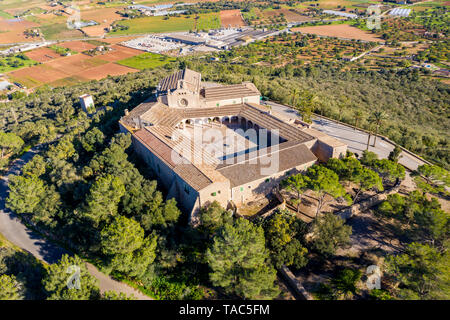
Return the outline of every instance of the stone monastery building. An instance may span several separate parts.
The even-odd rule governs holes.
[[[240,206],[247,202],[266,195],[283,179],[289,175],[303,171],[318,161],[326,161],[332,157],[340,157],[346,154],[347,146],[340,141],[314,129],[302,122],[271,111],[268,107],[260,105],[261,94],[254,84],[247,82],[235,85],[224,85],[202,82],[200,73],[185,68],[163,79],[158,84],[154,101],[142,103],[130,111],[126,111],[120,122],[121,131],[132,133],[133,148],[146,162],[158,177],[159,182],[168,190],[168,198],[174,197],[182,209],[190,214],[191,223],[197,223],[199,209],[209,202],[218,201],[223,207]]]

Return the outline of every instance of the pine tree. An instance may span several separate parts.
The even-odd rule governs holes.
[[[268,252],[265,247],[265,242],[263,229],[244,219],[238,219],[232,224],[225,224],[214,239],[213,245],[208,249],[206,254],[208,263],[211,269],[210,278],[213,285],[222,287],[226,293],[243,298],[253,299],[260,298],[273,298],[278,292],[274,284],[276,277],[276,270],[267,264]]]

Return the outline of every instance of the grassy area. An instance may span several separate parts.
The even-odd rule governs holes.
[[[109,43],[93,39],[89,40],[87,40],[84,42],[97,46],[106,46],[110,45]]]
[[[162,17],[162,16],[139,18],[117,22],[117,25],[123,26],[128,29],[112,31],[112,34],[116,35],[120,34],[123,35],[131,34],[154,33],[184,31],[194,30],[194,16],[185,16],[183,15],[178,17]],[[197,23],[197,28],[206,30],[220,28],[220,19],[218,13],[211,13],[207,14],[200,14]]]
[[[129,67],[142,70],[143,69],[154,68],[162,66],[177,60],[175,58],[169,57],[163,55],[152,53],[146,53],[121,60],[116,63]]]
[[[37,62],[33,60],[22,54],[18,54],[11,57],[0,58],[0,73],[2,73],[12,71],[21,68],[31,66],[37,64]]]
[[[11,81],[14,82],[20,83],[22,85],[28,88],[32,88],[37,87],[43,84],[42,82],[38,81],[33,78],[29,76],[25,77],[18,77],[10,76]]]
[[[3,234],[0,233],[0,248],[4,247],[7,248],[11,248],[17,251],[18,251],[22,250],[20,248],[16,246],[4,237]]]
[[[82,83],[86,81],[86,79],[81,78],[77,76],[72,76],[70,77],[69,77],[57,80],[48,84],[48,86],[53,87],[71,86],[76,85]]]
[[[80,31],[68,29],[66,23],[58,23],[54,24],[50,24],[46,25],[40,27],[41,31],[47,40],[51,40],[75,38],[80,38],[84,36],[83,35]]]
[[[48,47],[56,53],[62,56],[66,56],[70,54],[71,55],[76,54],[77,52],[68,48],[66,48],[56,45],[52,45]]]
[[[8,19],[12,19],[15,17],[11,15],[6,12],[0,10],[0,17]]]

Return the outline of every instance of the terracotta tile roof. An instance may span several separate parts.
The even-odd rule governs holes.
[[[259,126],[261,128],[265,128],[269,130],[273,130],[277,129],[280,136],[287,140],[295,140],[300,143],[312,140],[314,137],[304,132],[298,128],[283,121],[267,113],[266,109],[259,108],[258,105],[252,104],[245,104],[245,106],[242,110],[239,115]]]
[[[165,91],[174,90],[178,88],[178,84],[179,80],[184,80],[188,87],[191,91],[196,92],[199,90],[201,81],[201,74],[192,70],[186,68],[186,69],[181,70],[174,73],[160,81],[158,85],[158,91],[165,92]]]
[[[232,85],[218,87],[214,87],[204,88],[201,92],[202,96],[204,97],[205,101],[210,101],[227,99],[240,98],[251,96],[260,95],[260,93],[253,84],[247,83],[242,84]]]
[[[205,174],[192,164],[182,164],[178,165],[174,168],[174,172],[180,176],[183,180],[196,190],[198,191],[206,187],[212,183],[212,182]]]
[[[177,153],[172,152],[173,148],[168,145],[166,141],[146,128],[138,130],[133,135],[140,140],[151,152],[165,163],[188,184],[196,190],[201,190],[213,182],[211,179],[195,166],[191,162],[183,163],[183,157],[177,157]]]
[[[121,121],[127,125],[132,127],[137,128],[139,127],[139,123],[138,119],[144,114],[150,110],[154,106],[160,103],[156,101],[151,101],[153,102],[142,103],[137,106],[128,113],[128,115],[121,117]]]
[[[216,169],[222,174],[231,181],[231,187],[239,186],[271,175],[300,165],[309,163],[318,159],[304,144],[298,144],[289,148],[285,148],[272,154],[268,153],[267,155],[259,157],[254,161],[249,160],[235,164]],[[269,174],[263,174],[262,169],[266,168],[268,170],[271,165],[272,161],[277,161],[278,167],[273,168],[275,172]],[[276,158],[276,154],[278,154],[278,161]]]

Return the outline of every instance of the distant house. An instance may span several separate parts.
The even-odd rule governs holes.
[[[92,96],[88,94],[85,94],[79,97],[81,107],[86,113],[91,114],[95,112],[95,107]]]

